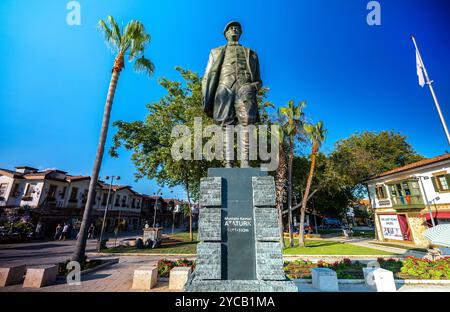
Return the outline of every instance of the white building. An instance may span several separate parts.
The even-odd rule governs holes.
[[[52,231],[58,223],[67,222],[73,225],[76,230],[80,225],[83,211],[86,203],[90,180],[90,176],[73,176],[64,171],[53,169],[41,171],[35,168],[25,166],[17,167],[15,171],[0,168],[0,206],[4,209],[27,209],[44,223],[45,223],[48,231]],[[120,186],[112,185],[108,216],[111,231],[118,223],[120,218],[121,229],[130,230],[139,228],[142,200],[142,195],[135,192],[128,186]],[[101,226],[108,196],[109,186],[100,181],[97,187],[94,204],[94,208],[92,216],[98,230]]]
[[[437,224],[450,223],[450,153],[420,161],[384,173],[363,182],[367,185],[371,205],[374,210],[377,239],[383,241],[409,244],[424,247],[429,247],[429,241],[423,237],[423,232],[429,228],[432,223],[431,218]]]

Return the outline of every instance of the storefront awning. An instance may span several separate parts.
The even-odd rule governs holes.
[[[432,212],[433,218],[436,219],[450,219],[450,212]],[[425,213],[427,214],[422,214],[422,217],[425,217],[427,221],[431,219],[429,213]]]

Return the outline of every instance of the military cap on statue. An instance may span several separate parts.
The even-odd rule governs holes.
[[[232,21],[228,23],[225,27],[224,31],[224,35],[225,35],[229,27],[234,26],[238,26],[240,28],[241,32],[242,35],[243,29],[242,31],[242,27],[240,23],[236,21]]]

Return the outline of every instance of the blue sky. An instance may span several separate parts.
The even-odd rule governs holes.
[[[376,131],[393,129],[404,134],[417,151],[428,157],[444,153],[449,148],[429,91],[420,87],[417,81],[414,49],[409,36],[414,32],[445,116],[450,120],[450,32],[450,2],[445,0],[409,0],[381,1],[381,26],[367,26],[367,0],[261,1],[190,1],[80,0],[82,26],[68,26],[66,22],[66,0],[2,0],[0,7],[0,66],[2,70],[0,77],[0,168],[10,168],[20,165],[62,169],[74,174],[90,174],[94,159],[113,58],[96,27],[98,20],[110,14],[124,23],[133,18],[143,22],[153,38],[145,54],[157,65],[155,75],[151,79],[134,73],[129,65],[120,78],[112,113],[111,120],[142,120],[146,113],[146,104],[160,98],[165,92],[157,83],[157,77],[179,78],[173,67],[179,65],[203,74],[210,49],[224,44],[223,27],[231,19],[239,20],[245,29],[240,43],[255,49],[260,57],[263,84],[271,89],[269,98],[280,107],[290,99],[307,100],[306,114],[314,121],[323,120],[330,133],[322,151],[330,153],[336,140],[347,137],[357,131],[369,130]],[[133,185],[136,190],[150,194],[158,188],[154,181],[142,180],[134,183],[134,168],[129,153],[122,151],[120,159],[112,159],[106,154],[100,175],[122,175],[122,183]],[[172,194],[164,188],[165,196],[183,197],[178,188]],[[109,147],[115,129],[111,128],[107,142]]]

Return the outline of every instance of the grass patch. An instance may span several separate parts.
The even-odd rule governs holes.
[[[283,254],[288,255],[298,254],[305,255],[391,255],[395,253],[393,253],[365,247],[340,242],[321,240],[305,240],[306,246],[304,247],[298,247],[298,241],[294,241],[294,247],[292,248],[288,247],[283,250]],[[287,247],[289,244],[289,239],[285,240]]]
[[[135,247],[127,246],[120,246],[106,249],[102,249],[101,252],[108,253],[134,253],[163,254],[196,254],[197,240],[197,232],[193,232],[193,239],[192,243],[189,238],[189,233],[185,232],[177,233],[171,235],[164,235],[161,244],[158,248],[150,249],[152,248],[139,249]]]

